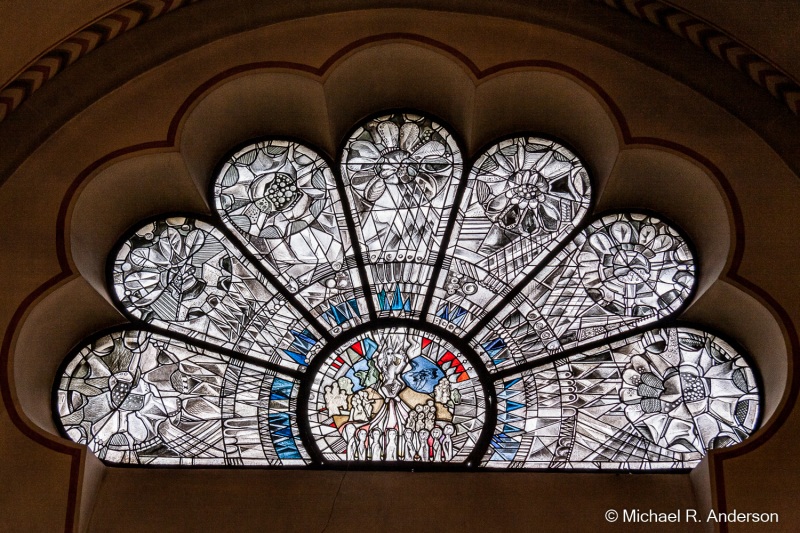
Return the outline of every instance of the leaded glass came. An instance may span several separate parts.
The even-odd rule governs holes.
[[[146,465],[315,466],[344,464],[388,468],[658,470],[693,468],[712,449],[740,443],[758,428],[761,398],[756,373],[743,352],[705,328],[676,321],[693,298],[698,273],[690,243],[677,227],[655,214],[630,210],[591,216],[592,182],[581,159],[562,143],[537,135],[501,139],[465,165],[457,137],[437,120],[418,113],[386,113],[361,123],[346,140],[337,166],[301,142],[278,139],[261,140],[236,149],[219,167],[210,194],[215,216],[164,216],[135,226],[112,253],[110,293],[131,324],[91,337],[67,359],[55,385],[56,415],[64,434],[107,462]]]
[[[357,460],[385,461],[463,462],[473,450],[484,426],[486,401],[482,386],[470,362],[453,346],[434,335],[407,328],[398,327],[370,331],[350,340],[330,355],[312,384],[308,409],[311,432],[325,459],[330,461]]]

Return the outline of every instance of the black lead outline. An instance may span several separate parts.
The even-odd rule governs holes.
[[[633,470],[611,469],[509,468],[479,467],[487,453],[497,422],[496,383],[539,367],[554,366],[577,354],[655,329],[685,326],[709,334],[727,343],[744,359],[755,377],[759,406],[754,432],[762,423],[764,395],[762,379],[748,352],[708,327],[682,322],[677,318],[695,298],[701,272],[695,247],[680,227],[664,216],[648,209],[629,211],[608,211],[594,215],[595,197],[591,196],[584,215],[551,251],[503,297],[497,301],[464,336],[426,321],[444,260],[470,175],[478,159],[492,146],[512,138],[539,138],[558,143],[576,155],[589,176],[590,185],[597,183],[592,173],[571,145],[551,135],[526,131],[503,136],[481,147],[468,165],[464,161],[465,145],[448,123],[430,114],[406,108],[396,108],[368,115],[351,128],[339,147],[339,164],[351,135],[367,121],[397,113],[412,114],[426,118],[443,127],[452,137],[462,154],[461,173],[441,244],[432,267],[431,277],[418,318],[378,317],[374,306],[372,288],[366,284],[366,264],[359,242],[352,211],[339,168],[325,152],[305,140],[283,136],[266,136],[246,141],[229,150],[215,167],[207,188],[213,215],[184,212],[173,212],[147,217],[125,231],[109,254],[106,263],[107,289],[115,306],[130,323],[100,330],[79,342],[59,365],[52,389],[52,414],[56,426],[63,437],[71,440],[61,422],[57,402],[61,378],[68,364],[93,341],[112,333],[138,330],[160,335],[262,368],[271,374],[281,374],[296,380],[298,388],[295,418],[299,437],[312,461],[305,465],[204,465],[200,468],[259,468],[348,470],[354,464],[361,470],[459,471],[507,471],[520,470],[546,472],[684,473],[691,468]],[[435,335],[454,346],[472,366],[483,389],[485,401],[485,422],[473,449],[462,463],[388,462],[357,461],[327,462],[314,442],[308,415],[308,403],[314,376],[331,354],[358,335],[381,329],[403,327]],[[653,322],[512,367],[491,372],[472,346],[473,338],[551,261],[578,235],[599,219],[614,214],[641,214],[657,218],[672,228],[686,243],[694,259],[694,282],[688,295],[672,313]],[[326,343],[303,371],[287,368],[177,332],[149,324],[136,318],[121,304],[113,284],[114,264],[122,247],[140,229],[147,224],[175,217],[198,220],[215,227],[265,279],[320,335]],[[334,176],[370,318],[333,336],[328,330],[246,247],[239,236],[225,225],[213,199],[216,179],[221,169],[235,153],[250,145],[277,140],[300,144],[315,152],[329,168]],[[103,460],[104,465],[121,468],[178,468],[192,465],[148,465],[116,463]]]
[[[532,365],[533,361],[554,360],[573,355],[577,352],[599,346],[605,343],[616,341],[629,335],[639,333],[660,327],[659,324],[666,324],[675,317],[683,313],[696,296],[698,283],[701,273],[697,252],[692,242],[679,226],[666,217],[660,215],[649,209],[638,209],[634,211],[607,210],[590,217],[587,211],[587,216],[552,250],[516,285],[471,328],[463,337],[466,342],[472,343],[481,331],[529,285],[536,277],[545,268],[579,235],[587,230],[595,223],[607,217],[621,214],[626,215],[638,214],[657,219],[672,229],[687,246],[693,259],[693,283],[686,297],[672,312],[654,321],[585,343],[580,343],[555,354],[517,365],[513,368],[527,367]],[[507,374],[507,369],[490,371],[490,375]]]
[[[446,231],[441,248],[437,256],[431,282],[421,312],[421,317],[426,317],[430,312],[430,306],[435,295],[436,287],[458,215],[468,183],[478,161],[493,147],[505,141],[520,138],[527,139],[536,138],[556,143],[568,150],[576,157],[587,174],[591,190],[596,181],[594,175],[579,156],[577,151],[566,141],[551,135],[533,131],[522,131],[514,134],[505,135],[485,144],[476,151],[478,155],[472,159],[469,165],[464,164],[464,170],[459,184],[452,211],[446,227]],[[595,204],[595,196],[591,193],[583,215],[572,231],[568,232],[555,247],[555,251],[559,250],[579,233],[581,226],[594,210]],[[510,299],[492,299],[489,303],[491,307],[483,309],[488,313],[505,305]],[[547,253],[533,269],[536,273],[550,260],[552,253]],[[467,343],[481,330],[478,326],[483,327],[479,322],[468,332]],[[523,287],[533,278],[526,274],[512,289],[518,286]]]
[[[361,256],[360,245],[353,229],[352,213],[344,191],[342,181],[335,170],[333,162],[321,148],[298,138],[287,136],[262,136],[245,141],[228,150],[215,166],[212,172],[212,176],[207,185],[207,194],[212,211],[215,227],[224,228],[226,237],[235,243],[236,248],[245,252],[248,259],[256,258],[254,254],[250,253],[243,237],[234,231],[230,230],[217,210],[215,201],[217,182],[223,167],[230,162],[235,154],[244,149],[259,144],[279,141],[300,145],[314,152],[333,174],[339,195],[347,232],[352,247],[352,252],[359,275],[362,279],[366,279],[366,273]],[[371,288],[362,281],[361,288],[371,320],[375,318],[375,312],[372,299]],[[305,318],[320,331],[327,336],[326,340],[333,340],[333,336],[328,334],[328,326],[309,313]],[[270,274],[270,279],[275,278],[275,286],[285,289],[282,282],[274,275]],[[268,270],[258,259],[256,263],[260,270]],[[297,302],[296,307],[301,310],[308,310],[308,307]],[[346,263],[349,256],[345,255],[343,259],[343,269],[347,268]],[[354,292],[359,290],[354,286]]]
[[[763,422],[764,390],[762,377],[750,354],[737,342],[729,340],[715,328],[702,325],[696,322],[680,320],[671,315],[651,325],[606,338],[603,342],[593,342],[591,349],[605,346],[607,350],[612,350],[611,344],[650,331],[661,329],[695,330],[691,333],[702,333],[728,344],[736,356],[741,357],[753,374],[758,402],[758,410],[752,432],[747,438],[759,429]],[[570,362],[581,362],[581,359],[569,360],[581,352],[575,346],[566,356],[567,351],[508,369],[500,373],[490,374],[496,376],[494,383],[501,383],[506,379],[514,377],[521,377],[537,368],[544,368],[548,366],[553,370],[557,371],[559,366]],[[600,469],[576,468],[568,469],[549,467],[547,468],[523,468],[517,469],[532,472],[587,473],[646,474],[651,473],[666,474],[691,472],[694,467],[683,467],[651,469],[626,470],[622,469]],[[484,467],[480,470],[497,471],[508,471],[513,469],[498,467]],[[714,449],[706,451],[710,453]]]
[[[327,345],[311,361],[301,380],[297,401],[297,420],[300,436],[306,449],[313,458],[315,464],[338,468],[344,465],[344,470],[354,463],[360,466],[370,465],[370,469],[387,470],[472,470],[478,468],[480,461],[492,438],[496,424],[497,406],[493,383],[485,366],[475,351],[469,346],[463,346],[458,336],[439,326],[417,319],[390,317],[379,317],[373,321],[356,326],[336,338],[334,342]],[[451,344],[459,353],[465,357],[477,375],[485,399],[484,425],[472,451],[462,463],[433,463],[400,461],[394,462],[351,461],[339,462],[330,462],[325,460],[317,445],[313,441],[308,410],[308,404],[315,376],[332,354],[354,340],[358,335],[389,328],[406,328],[433,335]]]
[[[349,226],[351,237],[354,243],[359,243],[358,235],[355,222],[342,175],[341,169],[345,164],[344,159],[345,151],[355,133],[369,122],[380,118],[384,118],[399,114],[414,115],[430,121],[437,125],[449,135],[459,151],[461,163],[453,167],[461,166],[461,174],[456,185],[456,193],[445,225],[441,248],[435,253],[432,249],[428,254],[429,258],[421,265],[431,265],[431,276],[429,285],[424,295],[418,317],[423,321],[433,295],[434,286],[437,280],[452,229],[455,222],[462,195],[465,188],[471,165],[465,162],[464,156],[467,152],[465,143],[461,137],[454,132],[459,131],[448,122],[433,114],[410,108],[396,107],[362,116],[345,134],[337,148],[336,167],[337,187],[340,195],[346,202]],[[366,273],[366,257],[362,252],[357,255],[359,266],[363,267],[362,282],[365,287],[369,287],[370,296],[374,298]],[[374,301],[370,298],[370,310],[374,312]],[[429,260],[435,255],[433,263]],[[396,263],[383,261],[384,264]],[[377,312],[371,319],[377,318]],[[404,264],[408,262],[397,262]]]
[[[269,272],[253,254],[242,246],[234,235],[224,224],[219,216],[210,216],[201,214],[182,212],[172,212],[146,218],[127,230],[113,248],[107,259],[106,268],[106,282],[110,285],[109,292],[112,300],[115,305],[131,323],[145,322],[132,314],[122,303],[113,285],[114,265],[118,259],[120,251],[131,238],[140,230],[148,224],[174,218],[196,221],[209,225],[221,233],[224,238],[229,241],[234,249],[240,253],[247,261],[252,263],[256,274],[260,274],[268,284],[267,288],[273,289],[289,303],[315,330],[323,339],[330,342],[333,338],[327,330],[310,312],[307,307],[301,305],[293,294],[280,282],[276,276]]]

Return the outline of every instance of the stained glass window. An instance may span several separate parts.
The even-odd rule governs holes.
[[[436,119],[417,113],[384,113],[355,127],[335,165],[301,142],[273,139],[252,143],[233,152],[218,169],[211,192],[214,216],[166,216],[141,223],[122,239],[111,256],[110,291],[131,324],[92,336],[68,357],[55,383],[56,417],[65,435],[107,462],[146,465],[380,466],[385,468],[660,470],[693,468],[709,450],[742,442],[759,426],[761,395],[756,374],[742,350],[705,328],[680,322],[680,312],[693,298],[697,275],[691,244],[677,227],[655,214],[630,210],[592,215],[592,181],[581,159],[561,142],[540,136],[502,138],[465,165],[457,137]]]
[[[420,115],[395,113],[369,120],[350,136],[341,156],[341,174],[355,220],[354,228],[362,253],[367,282],[371,286],[377,316],[416,317],[420,314],[445,232],[462,169],[461,153],[452,135],[436,122]]]

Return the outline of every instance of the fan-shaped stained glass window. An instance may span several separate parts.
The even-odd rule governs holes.
[[[465,165],[455,136],[436,120],[415,113],[390,113],[364,122],[349,136],[335,168],[316,150],[297,142],[275,139],[252,143],[228,156],[213,180],[214,217],[166,216],[144,222],[124,237],[110,258],[110,291],[131,324],[95,335],[68,357],[55,385],[57,418],[66,435],[109,463],[156,465],[384,466],[388,468],[599,469],[642,470],[692,468],[711,449],[739,443],[758,427],[760,398],[756,376],[742,351],[705,329],[676,321],[694,294],[697,272],[691,246],[678,228],[656,215],[632,210],[592,216],[592,182],[581,160],[563,144],[543,137],[521,136],[500,140]]]

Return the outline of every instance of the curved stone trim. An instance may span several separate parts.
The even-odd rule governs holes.
[[[593,0],[653,24],[691,42],[696,46],[714,55],[748,77],[785,105],[796,115],[800,114],[800,86],[796,81],[774,64],[720,29],[694,15],[659,0]]]
[[[796,115],[800,114],[800,85],[777,66],[720,29],[697,17],[659,0],[592,0],[651,23],[693,43],[698,47],[716,56],[748,77],[785,105]],[[161,15],[201,0],[137,0],[123,7],[66,39],[40,57],[0,91],[0,123],[46,82],[70,65],[99,46],[132,29]]]
[[[66,39],[41,56],[0,91],[0,123],[13,111],[18,107],[46,82],[70,65],[93,50],[120,35],[144,23],[152,20],[164,14],[200,0],[137,0],[117,10]]]

